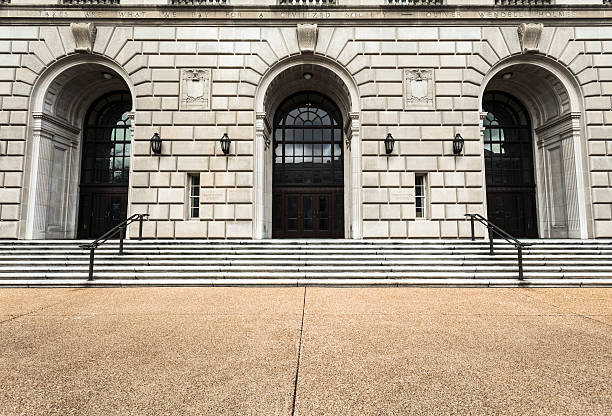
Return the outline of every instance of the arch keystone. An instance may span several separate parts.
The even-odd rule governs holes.
[[[301,53],[310,54],[314,53],[316,46],[318,31],[317,24],[297,24],[297,31],[298,43]]]
[[[539,52],[539,44],[543,29],[543,24],[539,23],[535,24],[531,23],[521,23],[518,28],[518,33],[519,41],[521,45],[521,51],[523,54],[528,53],[535,53]]]
[[[70,28],[76,44],[75,51],[82,53],[91,53],[95,41],[96,29],[94,23],[71,23]]]

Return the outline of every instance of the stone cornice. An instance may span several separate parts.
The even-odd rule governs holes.
[[[611,25],[612,7],[603,5],[571,6],[560,5],[523,7],[483,6],[391,7],[386,6],[372,7],[340,6],[317,8],[302,7],[298,8],[255,6],[225,6],[221,7],[173,6],[120,6],[114,5],[76,6],[68,5],[42,6],[0,5],[0,19],[29,20],[44,19],[46,23],[56,21],[85,19],[90,20],[107,20],[132,22],[137,21],[186,21],[192,23],[207,21],[277,21],[304,22],[323,24],[327,21],[361,21],[371,23],[375,21],[411,20],[418,21],[479,21],[481,25],[496,25],[532,19],[540,21],[553,20],[585,20],[600,19]]]

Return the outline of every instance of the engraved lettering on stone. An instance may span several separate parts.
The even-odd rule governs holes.
[[[297,31],[298,43],[301,53],[314,53],[316,45],[318,30],[317,24],[297,24]]]
[[[435,98],[433,73],[433,69],[404,69],[404,100],[406,109],[434,109],[434,98]]]
[[[210,110],[211,71],[208,67],[207,69],[183,69],[181,73],[181,109],[186,110]]]
[[[221,190],[207,189],[203,189],[202,191],[201,198],[203,202],[221,202],[225,201],[225,192]]]
[[[414,190],[410,188],[403,189],[389,189],[390,202],[394,202],[409,203],[414,202],[415,195],[414,194]]]
[[[543,24],[521,23],[518,28],[518,35],[521,47],[522,54],[529,53],[535,53],[539,52],[539,43],[541,36],[543,28]]]
[[[76,47],[75,48],[75,52],[87,53],[91,53],[95,39],[96,31],[95,25],[92,23],[71,23],[70,28],[74,38]]]

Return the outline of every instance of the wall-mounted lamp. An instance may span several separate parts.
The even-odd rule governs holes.
[[[221,148],[222,151],[224,155],[228,155],[230,151],[230,147],[231,141],[227,133],[224,133],[224,134],[220,140]]]
[[[385,150],[387,155],[391,154],[393,151],[395,139],[393,137],[391,133],[388,133],[385,139],[384,138]]]
[[[464,145],[464,140],[462,136],[458,133],[454,136],[453,143],[453,152],[455,155],[459,155],[462,153]]]
[[[154,134],[150,140],[151,145],[151,149],[153,153],[158,155],[161,154],[162,148],[162,140],[158,133],[154,133]]]

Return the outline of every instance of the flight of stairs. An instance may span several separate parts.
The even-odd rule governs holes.
[[[93,281],[88,281],[89,251],[79,247],[84,241],[63,240],[59,241],[0,241],[0,286],[42,287],[65,286],[237,286],[295,286],[318,285],[341,286],[568,286],[612,286],[612,240],[531,240],[532,246],[524,250],[524,281],[518,281],[517,254],[515,247],[496,240],[494,256],[489,255],[488,241],[450,240],[274,240],[213,241],[193,240],[125,240],[125,255],[118,255],[118,241],[110,241],[96,250]]]

